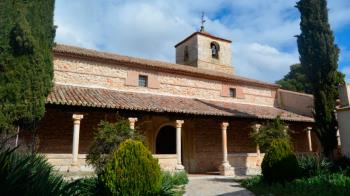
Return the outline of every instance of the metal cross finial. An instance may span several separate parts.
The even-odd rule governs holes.
[[[201,23],[200,32],[204,32],[204,24],[206,21],[204,18],[204,12],[202,12]]]

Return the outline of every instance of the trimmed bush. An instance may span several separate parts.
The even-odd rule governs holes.
[[[114,151],[112,155],[111,159],[108,160],[105,170],[99,175],[99,179],[102,183],[106,190],[108,195],[150,195],[159,194],[161,187],[161,172],[159,164],[157,159],[153,158],[151,152],[139,141],[135,141],[129,139],[120,144],[118,150]]]
[[[286,181],[290,181],[294,179],[299,176],[300,171],[297,159],[288,141],[284,140],[276,139],[278,140],[273,140],[268,150],[264,157],[262,164],[262,172],[264,179],[270,183],[276,182],[285,183]]]

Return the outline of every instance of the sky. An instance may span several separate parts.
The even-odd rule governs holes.
[[[205,12],[205,30],[210,33],[219,37],[232,40],[232,63],[236,70],[236,74],[242,76],[269,82],[274,82],[280,79],[289,72],[289,66],[299,62],[299,57],[295,36],[300,34],[299,24],[300,20],[299,11],[295,8],[296,0],[73,0],[56,0],[55,13],[55,26],[57,24],[56,43],[66,44],[137,57],[171,62],[175,62],[175,45],[200,28],[201,12]],[[336,43],[341,50],[339,61],[339,70],[347,75],[347,82],[350,83],[350,0],[329,0],[328,3],[330,24],[335,34]]]

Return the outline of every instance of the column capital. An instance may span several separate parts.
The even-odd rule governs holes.
[[[135,117],[132,117],[128,118],[129,122],[132,123],[136,123],[138,120],[139,119]]]
[[[74,124],[80,124],[80,122],[83,118],[83,115],[81,114],[74,114],[73,113],[72,118],[74,122]]]
[[[255,131],[259,131],[262,125],[258,123],[254,124],[253,127],[257,130]]]
[[[176,120],[176,128],[181,128],[183,123],[184,123],[184,120]]]
[[[222,130],[223,129],[227,129],[227,128],[229,125],[229,123],[227,122],[222,122],[221,125]]]
[[[138,118],[134,117],[129,117],[131,118],[128,118],[130,126],[131,127],[129,128],[134,130],[135,128],[135,123],[137,122]]]
[[[311,131],[312,129],[312,127],[307,127],[306,129],[307,131]]]

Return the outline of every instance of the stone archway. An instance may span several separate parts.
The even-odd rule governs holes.
[[[176,154],[176,128],[170,125],[165,125],[167,126],[163,126],[159,131],[156,137],[156,154]]]

